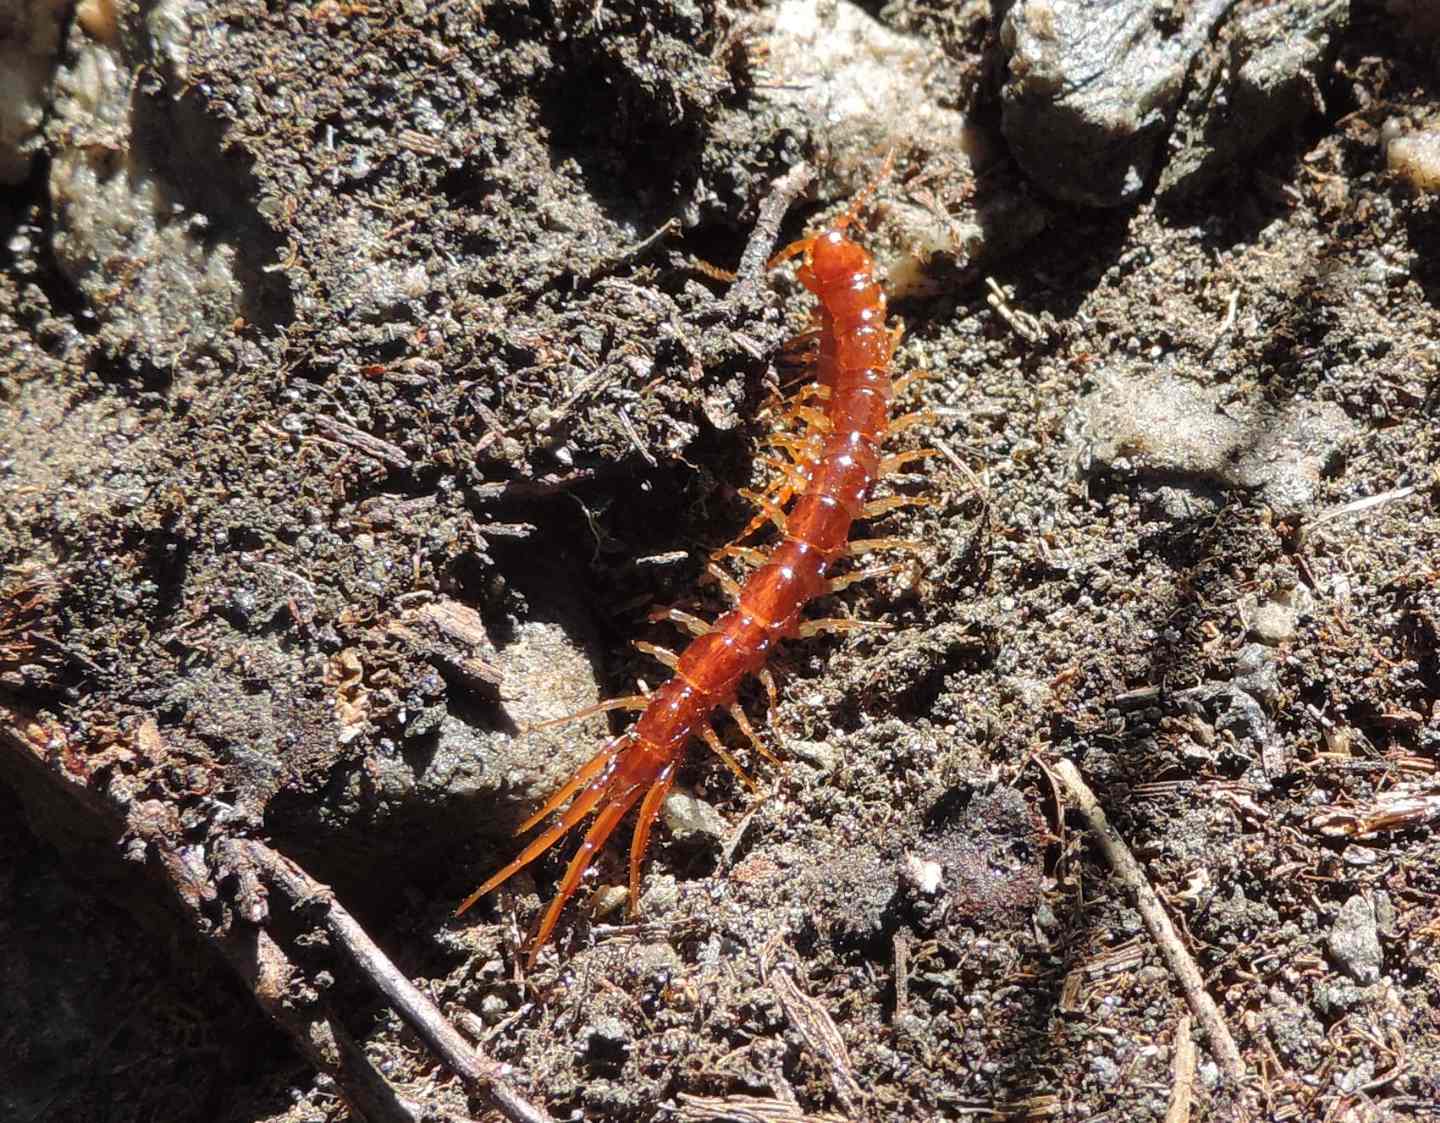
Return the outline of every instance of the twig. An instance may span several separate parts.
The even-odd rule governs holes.
[[[1191,1030],[1192,1020],[1189,1015],[1183,1015],[1177,1024],[1172,1047],[1172,1084],[1171,1097],[1164,1123],[1189,1123],[1194,1090],[1197,1055]]]
[[[678,1118],[684,1123],[850,1123],[845,1117],[827,1113],[816,1115],[806,1114],[795,1107],[775,1100],[746,1096],[719,1098],[681,1093],[678,1097],[680,1107]]]
[[[726,296],[726,301],[733,306],[746,307],[753,304],[782,221],[795,197],[808,185],[813,173],[808,165],[801,162],[773,181],[769,192],[760,204],[758,217],[736,271],[737,281]]]
[[[405,977],[348,912],[335,899],[330,889],[313,879],[295,863],[261,843],[247,840],[232,844],[261,872],[265,880],[285,893],[298,906],[323,907],[323,923],[332,938],[367,979],[383,993],[403,1019],[469,1089],[513,1123],[553,1123],[549,1115],[523,1098],[504,1079],[508,1067],[482,1055],[471,1045],[428,998]]]
[[[894,1021],[899,1023],[908,1016],[908,985],[910,937],[906,931],[897,931],[892,940],[894,967],[893,965],[896,999]]]
[[[1341,517],[1358,513],[1405,499],[1421,490],[1419,485],[1410,485],[1349,501],[1321,512],[1303,525],[1303,532],[1307,534],[1325,523]]]
[[[1215,1003],[1207,991],[1199,968],[1179,938],[1173,925],[1135,857],[1111,825],[1093,793],[1072,761],[1062,758],[1054,764],[1052,772],[1085,819],[1102,852],[1119,878],[1135,895],[1137,907],[1168,966],[1179,982],[1190,1009],[1208,1035],[1211,1047],[1228,1078],[1243,1092],[1247,1079],[1244,1063],[1234,1040]]]
[[[851,1114],[858,1112],[865,1097],[855,1076],[845,1043],[829,1013],[822,1004],[804,993],[785,968],[776,969],[780,952],[784,945],[778,934],[767,942],[761,953],[760,964],[762,981],[774,990],[790,1024],[799,1034],[809,1049],[825,1062],[836,1096]]]

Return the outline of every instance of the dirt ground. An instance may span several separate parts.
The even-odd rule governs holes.
[[[1052,780],[1056,761],[1075,762],[1166,908],[1242,1054],[1255,1113],[1271,1119],[1356,1121],[1440,1116],[1440,227],[1440,199],[1387,163],[1387,141],[1440,126],[1440,30],[1421,5],[1355,1],[1300,117],[1188,196],[1151,190],[1107,210],[1063,203],[1008,156],[1001,115],[1006,46],[985,3],[824,4],[795,32],[796,4],[604,0],[186,5],[87,5],[65,32],[30,177],[0,194],[0,702],[66,733],[53,770],[93,794],[96,820],[0,758],[0,1107],[17,1120],[294,1122],[345,1119],[345,1107],[141,878],[126,837],[95,824],[145,798],[174,806],[177,836],[203,861],[222,835],[263,838],[330,885],[407,973],[558,1119],[1172,1120],[1229,1118],[1242,1098],[1217,1061],[1191,1010],[1127,890]],[[623,912],[624,848],[607,849],[533,971],[524,969],[524,938],[563,869],[564,846],[456,920],[454,904],[516,852],[511,830],[604,736],[604,719],[526,734],[527,725],[664,678],[632,642],[678,643],[648,612],[670,604],[710,617],[725,603],[704,565],[753,515],[739,489],[765,485],[776,395],[791,382],[811,303],[784,269],[730,285],[772,181],[803,159],[817,170],[813,191],[788,209],[782,239],[812,228],[863,186],[892,146],[897,160],[856,232],[887,266],[905,331],[895,370],[925,372],[899,408],[923,413],[890,447],[937,450],[882,486],[923,500],[869,524],[922,550],[811,610],[874,626],[789,643],[774,661],[781,702],[761,731],[785,760],[777,769],[722,727],[760,791],[694,746],[647,860],[638,922]],[[482,1111],[313,932],[295,944],[381,1073],[409,1098],[466,1118]],[[866,44],[859,59],[911,58],[836,89],[786,68],[819,65],[840,24]],[[1190,73],[1223,75],[1224,34]]]

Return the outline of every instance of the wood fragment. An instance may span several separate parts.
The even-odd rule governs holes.
[[[678,1097],[680,1108],[677,1118],[683,1123],[851,1123],[844,1116],[828,1113],[808,1114],[778,1100],[747,1096],[725,1097],[707,1097],[681,1093]]]
[[[1172,923],[1133,854],[1110,823],[1093,792],[1070,760],[1061,758],[1049,770],[1082,816],[1105,857],[1121,881],[1135,896],[1137,908],[1172,973],[1176,978],[1193,1014],[1207,1034],[1211,1048],[1228,1079],[1242,1092],[1248,1087],[1248,1078],[1243,1059],[1217,1006],[1207,991],[1199,968],[1178,936]]]
[[[329,1078],[357,1117],[371,1123],[466,1123],[465,1118],[404,1098],[379,1073],[322,998],[305,998],[323,991],[267,930],[266,886],[303,887],[305,898],[323,899],[329,892],[263,844],[220,836],[217,830],[204,846],[184,832],[176,805],[156,798],[117,804],[90,784],[88,771],[67,767],[67,761],[86,755],[60,724],[0,699],[0,775],[29,787],[36,786],[95,838],[115,840],[129,859],[142,863],[173,901],[192,935],[221,954],[261,1007],[316,1070]],[[505,1067],[476,1054],[424,996],[403,979],[348,913],[334,905],[332,934],[417,1031],[479,1097],[511,1123],[553,1123],[549,1115],[529,1103],[504,1081]],[[163,756],[165,749],[157,723],[148,719],[137,734],[137,744]],[[429,1035],[411,1019],[417,1012]],[[238,887],[232,895],[220,887],[231,883]]]
[[[762,981],[774,990],[789,1022],[807,1046],[824,1064],[837,1097],[851,1115],[860,1112],[865,1098],[854,1073],[844,1040],[823,1004],[804,993],[789,973],[788,966],[778,964],[783,942],[779,934],[768,941],[761,953],[760,964]]]
[[[1188,1015],[1182,1015],[1177,1024],[1172,1047],[1172,1083],[1171,1096],[1164,1123],[1189,1123],[1194,1092],[1197,1056],[1192,1033],[1192,1018]]]
[[[795,197],[803,191],[814,175],[808,165],[800,162],[773,181],[770,190],[760,204],[758,217],[741,257],[736,273],[738,279],[725,298],[725,303],[736,308],[754,307],[758,302],[758,290],[764,279],[766,268],[783,219]]]

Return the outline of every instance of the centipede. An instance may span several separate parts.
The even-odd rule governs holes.
[[[610,699],[561,721],[618,709],[638,711],[638,718],[576,770],[516,831],[525,834],[553,815],[555,819],[513,859],[476,889],[454,911],[458,917],[593,816],[528,946],[528,963],[532,967],[596,855],[638,803],[629,853],[628,886],[631,915],[637,913],[642,867],[655,823],[691,741],[702,740],[750,787],[754,783],[720,740],[713,718],[725,711],[763,756],[777,759],[758,736],[737,700],[742,684],[758,676],[775,699],[767,667],[781,641],[851,628],[860,622],[848,619],[804,619],[810,602],[898,566],[860,568],[836,575],[843,561],[885,549],[916,549],[918,544],[897,538],[852,539],[853,524],[924,499],[905,495],[871,497],[877,481],[928,450],[881,455],[886,435],[919,415],[890,418],[900,382],[890,375],[899,332],[887,326],[887,298],[872,255],[848,233],[878,183],[879,178],[855,197],[843,215],[820,230],[787,245],[769,260],[767,270],[798,258],[797,279],[819,302],[812,379],[789,410],[805,427],[805,435],[783,434],[771,442],[789,454],[768,490],[751,495],[761,511],[734,542],[720,551],[754,564],[744,581],[737,581],[711,560],[710,571],[731,596],[734,607],[711,624],[672,607],[651,614],[680,624],[693,637],[678,655],[646,643],[636,645],[662,659],[673,675],[650,693]],[[767,523],[774,523],[779,541],[768,551],[742,543]]]

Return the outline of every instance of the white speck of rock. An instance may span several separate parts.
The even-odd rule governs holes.
[[[905,879],[919,892],[925,895],[933,895],[939,891],[943,883],[943,868],[938,862],[907,852],[902,861],[902,873]]]
[[[1395,174],[1417,191],[1430,192],[1440,190],[1440,127],[1433,126],[1418,130],[1409,129],[1398,121],[1393,120],[1386,123],[1381,133],[1388,170]]]
[[[1313,598],[1308,589],[1300,584],[1290,589],[1276,591],[1265,601],[1256,606],[1251,612],[1250,629],[1257,640],[1272,645],[1278,645],[1294,638],[1299,618],[1313,609]]]

